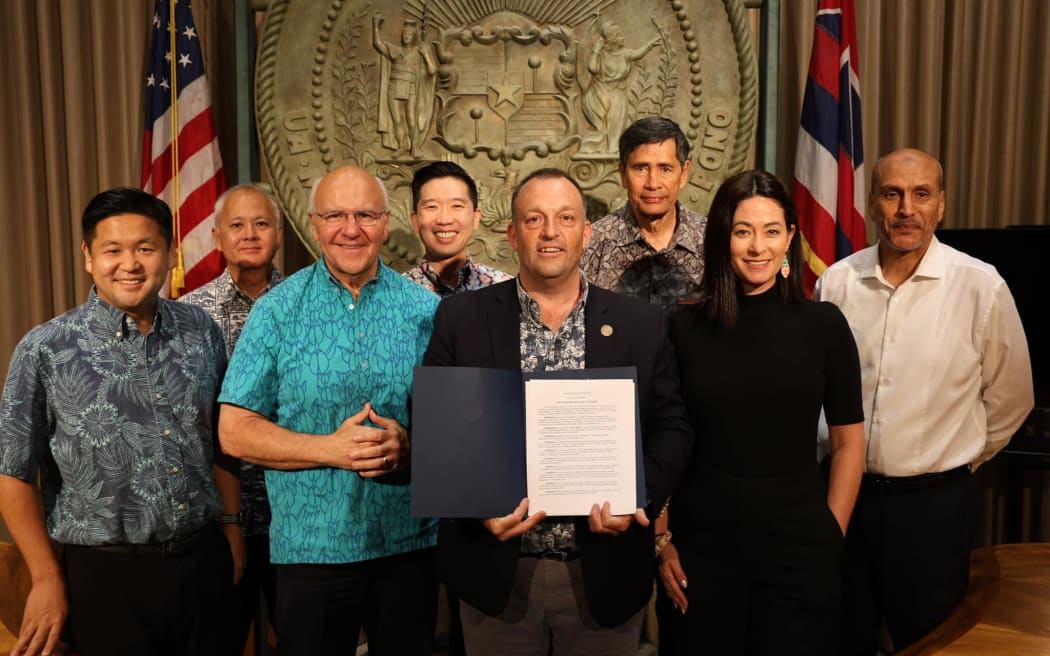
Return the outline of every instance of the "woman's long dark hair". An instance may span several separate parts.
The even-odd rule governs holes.
[[[738,304],[739,282],[731,264],[730,243],[734,216],[738,205],[746,199],[758,196],[767,198],[775,202],[782,208],[788,230],[794,227],[795,232],[787,253],[790,269],[789,278],[777,280],[781,301],[795,303],[805,298],[802,281],[801,237],[796,210],[784,187],[776,177],[762,170],[754,169],[737,174],[725,180],[716,193],[709,213],[704,244],[704,257],[705,267],[703,285],[706,310],[709,317],[723,326],[733,326],[738,316]]]

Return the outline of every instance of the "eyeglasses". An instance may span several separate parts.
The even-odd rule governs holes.
[[[359,227],[372,227],[376,225],[383,219],[390,215],[388,210],[379,211],[367,210],[334,210],[323,212],[309,212],[310,216],[317,217],[325,226],[333,226],[344,225],[351,216]]]

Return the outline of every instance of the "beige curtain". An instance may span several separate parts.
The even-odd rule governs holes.
[[[3,0],[3,19],[0,23],[0,59],[4,67],[0,113],[3,155],[0,159],[0,197],[6,199],[6,215],[0,221],[0,369],[5,375],[11,353],[19,338],[32,327],[82,302],[91,283],[81,264],[79,216],[90,197],[104,189],[123,185],[138,186],[140,181],[146,60],[154,3],[149,0],[86,2],[79,0]],[[211,3],[206,0],[194,2],[194,16],[206,54],[215,37],[210,28]]]
[[[4,2],[4,20],[0,22],[0,59],[4,64],[0,125],[5,150],[0,158],[0,197],[5,198],[6,215],[0,222],[0,285],[3,307],[0,317],[0,367],[6,372],[10,353],[18,339],[32,326],[73,306],[88,288],[87,278],[80,265],[78,217],[85,203],[102,187],[137,183],[137,155],[141,148],[141,83],[148,14],[142,3],[126,3],[128,11],[116,11],[107,3],[8,0]]]
[[[857,24],[866,165],[892,149],[908,146],[924,149],[943,161],[948,199],[945,227],[965,228],[1050,223],[1050,40],[1050,3],[1040,0],[856,0]],[[799,117],[812,39],[817,0],[781,0],[782,11],[778,172],[785,181],[792,178]]]

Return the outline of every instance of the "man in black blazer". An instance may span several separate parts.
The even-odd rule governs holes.
[[[587,518],[549,518],[541,511],[527,517],[528,499],[502,518],[442,520],[438,543],[439,564],[448,587],[459,596],[468,654],[545,654],[552,643],[555,655],[578,653],[635,655],[644,606],[650,598],[654,571],[652,517],[659,511],[680,476],[692,442],[691,428],[679,392],[677,371],[660,308],[588,284],[578,265],[590,235],[581,188],[565,173],[556,169],[541,169],[524,178],[514,191],[508,238],[521,259],[518,279],[442,300],[435,318],[434,333],[423,361],[426,366],[488,367],[532,371],[623,366],[636,366],[648,506],[631,515],[616,516],[598,499]]]

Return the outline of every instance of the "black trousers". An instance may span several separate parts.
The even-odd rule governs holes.
[[[74,648],[83,656],[141,656],[145,654],[160,656],[222,656],[232,590],[233,566],[229,544],[218,527],[208,528],[195,548],[179,555],[163,557],[145,552],[123,553],[89,547],[65,546],[63,560],[70,600],[69,625]]]
[[[271,619],[275,610],[275,597],[276,577],[274,567],[270,562],[269,551],[269,536],[265,534],[246,536],[247,562],[242,579],[234,589],[234,605],[231,620],[228,625],[227,653],[233,656],[239,656],[243,653],[250,627],[258,609],[260,593],[265,600],[266,606]]]
[[[974,514],[975,502],[973,476],[966,472],[959,475],[916,484],[891,487],[872,485],[871,477],[867,477],[849,526],[843,560],[844,604],[842,654],[871,656],[877,652],[881,622],[885,619],[896,651],[919,640],[943,621],[965,593],[969,575],[969,562],[975,526]]]
[[[665,632],[661,630],[661,653],[694,656],[698,654],[741,655],[833,655],[837,645],[842,533],[826,502],[826,487],[816,465],[813,470],[790,476],[759,479],[736,478],[713,470],[703,472],[703,493],[691,497],[689,526],[704,528],[687,535],[674,531],[674,540],[688,580],[688,609],[684,616],[676,611],[669,613],[671,649],[665,652]],[[671,503],[671,524],[676,523],[676,502]]]
[[[360,629],[365,628],[370,656],[424,656],[428,654],[433,627],[433,617],[430,607],[433,602],[432,590],[435,574],[434,549],[430,548],[357,563],[327,565],[305,564],[275,564],[277,575],[276,627],[282,656],[354,655]]]

